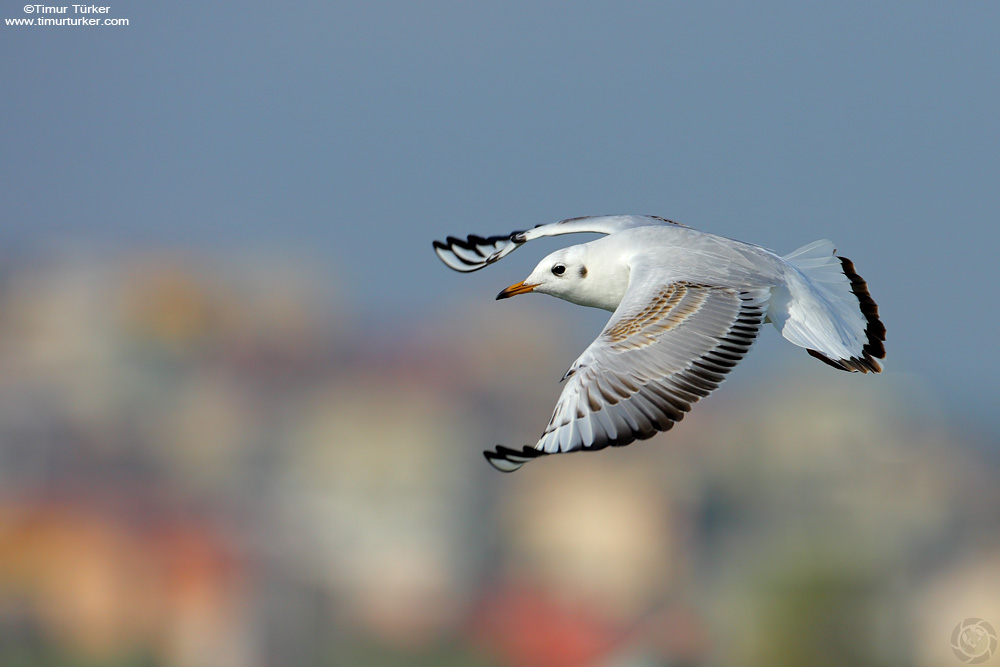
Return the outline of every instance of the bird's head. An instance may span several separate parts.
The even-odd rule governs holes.
[[[614,270],[609,262],[601,262],[601,256],[585,243],[556,251],[544,258],[525,280],[508,287],[496,295],[498,300],[525,293],[534,292],[551,295],[576,304],[614,310],[622,298],[628,279],[628,268],[619,264]],[[623,278],[613,274],[623,273]]]

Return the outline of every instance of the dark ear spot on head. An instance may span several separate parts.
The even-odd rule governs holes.
[[[586,267],[585,266],[581,266],[579,272],[580,277],[582,278],[586,277],[588,272]]]

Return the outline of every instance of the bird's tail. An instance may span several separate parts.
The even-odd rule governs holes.
[[[870,294],[866,283],[856,271],[850,259],[837,256],[832,241],[820,240],[805,246],[782,258],[790,265],[785,285],[772,291],[768,316],[787,340],[806,349],[813,356],[841,370],[867,372],[882,372],[877,360],[885,357],[884,343],[886,330],[879,318],[878,307]]]

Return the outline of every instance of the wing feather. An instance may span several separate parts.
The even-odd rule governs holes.
[[[466,273],[476,271],[503,258],[528,241],[543,237],[575,233],[589,233],[610,234],[635,227],[659,225],[683,225],[655,216],[617,215],[613,216],[588,216],[563,220],[555,223],[544,224],[527,231],[517,231],[504,235],[486,237],[471,235],[464,239],[448,235],[445,241],[432,241],[435,254],[451,269]]]
[[[763,322],[770,290],[766,287],[744,289],[679,281],[667,283],[636,269],[624,299],[598,338],[584,351],[564,377],[566,384],[549,422],[537,444],[519,452],[503,448],[485,454],[492,465],[507,472],[515,470],[532,458],[547,454],[623,446],[670,429],[696,402],[716,389],[751,347]],[[524,452],[534,452],[530,459]]]

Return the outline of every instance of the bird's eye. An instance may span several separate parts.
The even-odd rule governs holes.
[[[552,273],[557,276],[561,276],[565,273],[566,269],[565,265],[557,264],[552,267]]]

